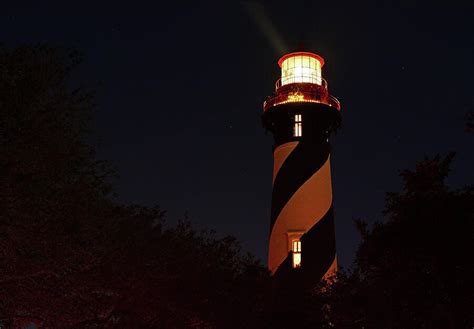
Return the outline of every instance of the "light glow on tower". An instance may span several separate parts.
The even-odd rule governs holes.
[[[297,53],[292,53],[285,56],[280,59],[279,64],[281,68],[281,86],[293,83],[310,83],[320,85],[322,85],[322,79],[321,68],[324,62],[322,58],[312,53],[302,52],[295,52]]]
[[[268,97],[264,104],[264,111],[275,106],[290,103],[320,103],[325,104],[340,110],[340,105],[339,101],[328,93],[328,86],[326,81],[322,76],[322,68],[324,64],[324,59],[320,56],[316,54],[308,52],[294,52],[285,55],[277,62],[281,69],[281,77],[277,81],[275,85],[275,94]]]
[[[301,241],[299,240],[293,240],[293,244],[292,248],[293,254],[293,268],[297,268],[301,267]]]

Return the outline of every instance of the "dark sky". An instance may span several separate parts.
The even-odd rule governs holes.
[[[265,134],[260,121],[263,99],[272,93],[279,71],[276,61],[284,53],[275,49],[254,18],[265,12],[289,51],[297,50],[298,42],[304,42],[306,50],[320,54],[326,61],[323,71],[331,93],[342,102],[343,127],[331,140],[333,146],[332,163],[338,258],[344,267],[350,265],[359,239],[351,221],[353,217],[362,217],[372,221],[380,219],[386,191],[395,191],[401,187],[398,170],[412,167],[426,155],[458,151],[450,181],[454,187],[474,182],[474,138],[463,131],[464,114],[474,107],[472,77],[474,73],[474,6],[468,2],[445,1],[438,4],[432,1],[368,2],[353,1],[351,7],[332,1],[287,1],[263,2],[263,11],[242,2],[149,2],[64,1],[57,3],[45,1],[2,3],[0,13],[0,41],[6,46],[42,42],[61,47],[74,47],[84,52],[85,60],[75,78],[99,92],[95,128],[99,141],[99,156],[112,162],[121,174],[117,186],[122,201],[161,206],[168,211],[171,223],[182,217],[187,209],[191,220],[199,227],[213,228],[220,234],[236,235],[245,248],[265,260],[268,240],[272,166],[272,137]],[[259,13],[250,15],[248,7]]]

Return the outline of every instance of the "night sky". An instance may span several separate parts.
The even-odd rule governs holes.
[[[198,228],[213,228],[220,234],[234,234],[247,249],[266,261],[271,195],[272,159],[272,136],[264,133],[260,119],[264,98],[273,92],[274,84],[279,77],[278,58],[287,51],[297,51],[299,42],[304,42],[305,50],[315,52],[326,59],[322,74],[328,82],[330,93],[342,101],[343,127],[332,139],[332,165],[338,258],[343,266],[350,266],[359,239],[351,218],[360,217],[372,221],[381,219],[386,191],[395,191],[401,188],[400,169],[411,168],[426,155],[458,151],[449,182],[455,187],[474,182],[474,137],[464,132],[464,114],[474,108],[472,76],[474,72],[474,5],[470,2],[444,1],[438,5],[433,2],[402,1],[394,3],[378,1],[371,4],[354,1],[351,7],[329,1],[274,1],[260,4],[244,2],[166,3],[160,1],[140,2],[35,1],[30,4],[2,3],[0,14],[0,42],[9,47],[22,43],[47,43],[53,46],[80,49],[86,57],[74,79],[97,91],[97,109],[94,126],[99,158],[108,160],[117,168],[120,178],[116,183],[120,201],[160,206],[168,211],[168,220],[173,223],[187,215]]]

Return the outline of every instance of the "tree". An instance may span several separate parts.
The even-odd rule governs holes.
[[[70,90],[67,82],[71,71],[78,63],[81,57],[75,52],[66,53],[44,46],[31,47],[23,46],[11,50],[0,48],[0,124],[2,132],[0,142],[0,172],[2,179],[0,194],[1,210],[0,226],[1,238],[0,297],[3,314],[13,327],[24,321],[40,321],[61,310],[68,312],[64,299],[69,297],[59,298],[72,274],[83,271],[94,263],[94,256],[87,247],[98,238],[94,226],[102,225],[99,215],[104,206],[108,207],[106,197],[111,188],[106,179],[111,171],[103,164],[94,159],[93,149],[83,141],[87,130],[87,119],[92,106],[91,95],[81,88]]]
[[[259,323],[264,305],[264,292],[268,285],[268,273],[257,261],[241,252],[239,245],[233,237],[218,238],[212,231],[197,232],[186,222],[164,229],[164,211],[157,207],[151,208],[135,205],[123,205],[113,200],[112,172],[108,164],[97,160],[92,146],[86,142],[90,118],[94,108],[94,95],[81,87],[71,87],[71,74],[80,61],[79,53],[40,46],[20,46],[13,49],[0,47],[0,324],[6,327],[19,328],[32,322],[43,328],[248,328]]]
[[[454,153],[444,158],[438,156],[426,159],[417,165],[415,171],[407,170],[400,173],[404,183],[402,192],[387,193],[384,223],[376,222],[370,230],[363,220],[355,221],[363,239],[357,251],[355,265],[352,271],[340,275],[335,284],[329,286],[324,296],[329,307],[327,312],[329,327],[342,328],[471,328],[474,322],[474,286],[473,282],[474,272],[473,256],[474,250],[474,186],[467,186],[461,189],[451,190],[445,182]]]

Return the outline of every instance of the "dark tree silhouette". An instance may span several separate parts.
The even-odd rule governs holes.
[[[455,190],[449,189],[445,182],[454,153],[444,158],[437,156],[419,163],[414,171],[408,170],[401,172],[404,185],[402,192],[387,193],[384,223],[375,223],[370,230],[363,220],[356,220],[356,224],[361,234],[362,240],[357,252],[355,266],[352,272],[340,274],[335,284],[328,286],[323,295],[326,299],[328,327],[343,328],[471,328],[474,323],[474,286],[473,282],[474,272],[474,188],[470,186]]]
[[[95,228],[103,221],[101,214],[107,204],[105,197],[111,188],[105,179],[109,173],[105,165],[93,159],[93,149],[83,141],[87,126],[87,119],[91,106],[91,96],[82,89],[71,90],[67,84],[70,72],[80,59],[77,53],[72,52],[66,55],[57,50],[41,46],[35,47],[23,46],[11,50],[0,48],[0,111],[1,115],[0,164],[2,183],[0,193],[1,211],[0,232],[1,236],[0,281],[0,296],[3,320],[16,328],[24,320],[42,322],[54,316],[57,323],[61,322],[60,318],[74,318],[68,307],[67,299],[75,300],[77,292],[69,291],[72,278],[93,266],[98,257],[92,253],[93,241],[100,240],[99,232]],[[79,309],[85,307],[79,304]]]
[[[79,54],[41,46],[22,46],[12,49],[0,48],[0,326],[17,329],[32,322],[43,328],[250,328],[260,320],[264,303],[263,297],[268,285],[266,270],[250,256],[243,255],[237,242],[231,237],[218,238],[213,232],[197,232],[186,222],[164,230],[164,213],[161,209],[117,204],[111,196],[113,189],[110,183],[113,172],[107,164],[96,160],[93,148],[86,142],[89,120],[93,111],[93,95],[82,88],[72,88],[70,74],[80,61]]]

